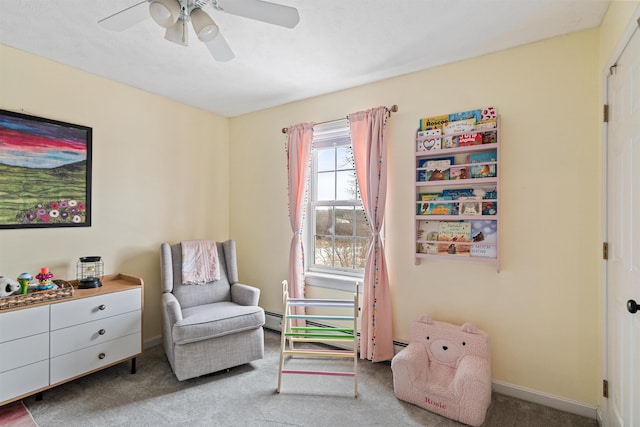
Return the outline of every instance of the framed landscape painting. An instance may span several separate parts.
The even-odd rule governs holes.
[[[92,150],[92,128],[0,109],[0,229],[67,227],[87,227],[91,225],[91,172]]]

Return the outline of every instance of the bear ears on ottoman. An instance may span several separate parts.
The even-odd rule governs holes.
[[[491,371],[489,341],[487,334],[468,322],[461,326],[432,320],[430,316],[423,316],[411,324],[409,345],[393,358],[391,364],[393,375],[394,392],[397,398],[406,401],[443,416],[473,426],[479,426],[484,422],[487,410],[491,402]]]

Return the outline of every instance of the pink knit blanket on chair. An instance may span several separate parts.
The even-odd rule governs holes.
[[[182,284],[201,284],[219,280],[220,276],[217,247],[215,241],[205,240],[195,240],[191,241],[185,241],[181,242],[182,252]]]

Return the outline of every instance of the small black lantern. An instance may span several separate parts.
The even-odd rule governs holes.
[[[104,266],[100,256],[90,256],[86,257],[80,257],[76,267],[78,283],[78,288],[81,289],[97,288],[102,286],[101,280],[103,277]]]

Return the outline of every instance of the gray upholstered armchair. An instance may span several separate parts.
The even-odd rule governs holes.
[[[179,381],[240,365],[263,358],[264,354],[264,341],[263,328],[265,317],[263,309],[258,306],[260,291],[256,288],[238,283],[235,242],[231,240],[217,243],[220,279],[200,285],[182,285],[182,252],[180,243],[172,245],[165,243],[161,244],[162,321],[164,349],[173,370]]]

